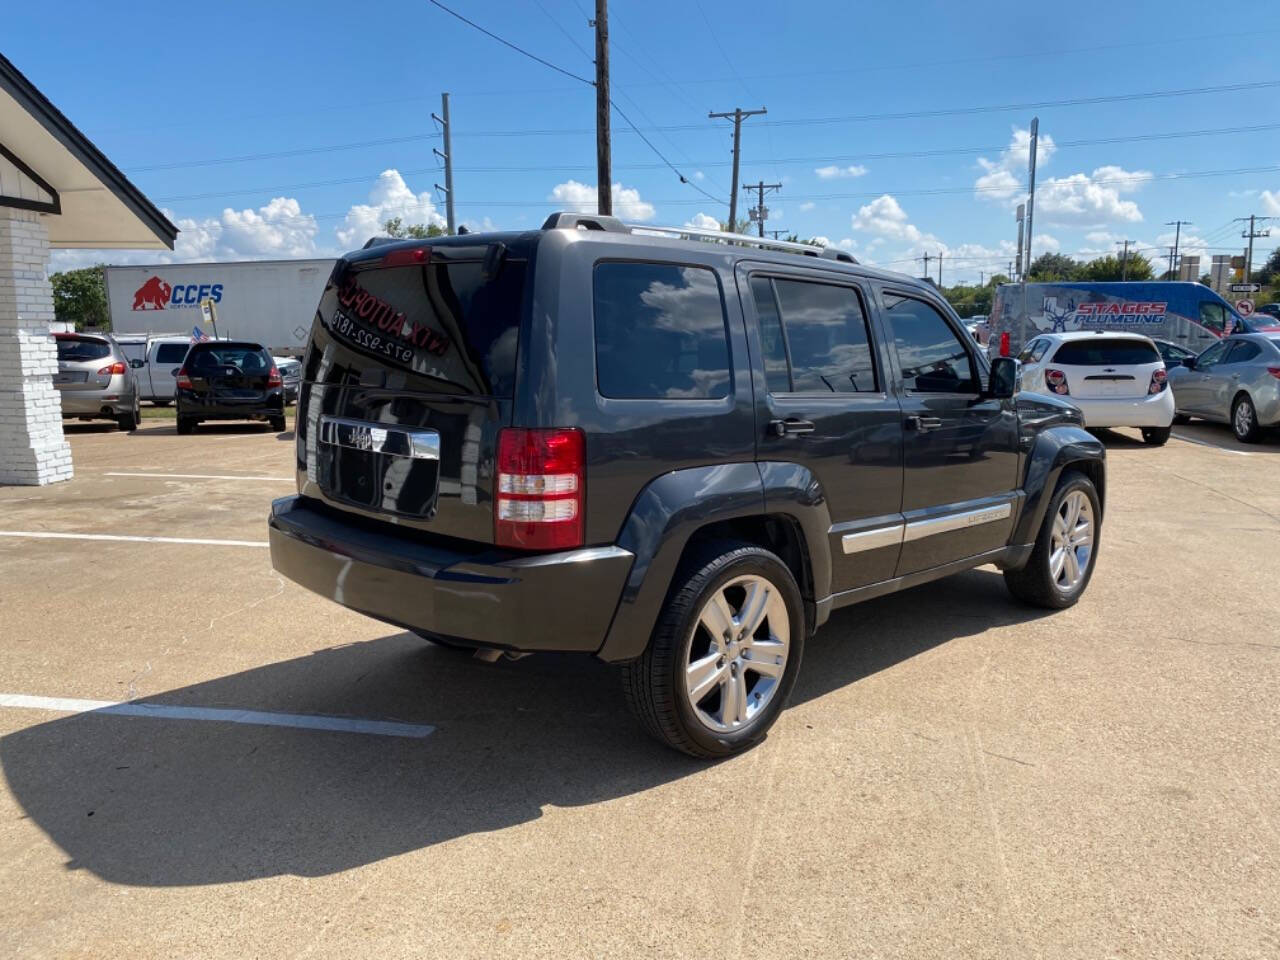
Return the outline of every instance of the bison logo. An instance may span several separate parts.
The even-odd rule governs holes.
[[[136,291],[132,309],[136,311],[150,309],[163,310],[169,302],[172,288],[170,284],[163,282],[158,276],[152,276]]]

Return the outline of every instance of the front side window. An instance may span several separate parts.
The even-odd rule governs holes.
[[[1226,312],[1223,305],[1204,300],[1200,305],[1199,312],[1201,325],[1218,335],[1222,335],[1226,325]]]
[[[938,310],[922,300],[886,293],[884,297],[885,308],[893,333],[904,385],[907,391],[922,393],[979,393],[979,387],[972,360],[964,345]]]
[[[853,287],[816,282],[776,278],[772,282],[780,310],[790,368],[791,390],[795,392],[838,393],[876,392],[877,384],[866,318],[858,293]]]
[[[1198,369],[1207,369],[1218,364],[1222,359],[1230,345],[1230,341],[1221,341],[1212,345],[1201,354],[1197,360],[1196,365]]]
[[[614,398],[710,399],[728,396],[730,388],[730,363],[723,301],[717,276],[710,268],[635,262],[604,262],[596,265],[594,275],[594,323],[598,389],[603,396]]]

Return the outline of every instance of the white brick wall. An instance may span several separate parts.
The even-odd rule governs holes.
[[[72,477],[71,449],[63,436],[59,395],[51,380],[57,368],[55,344],[48,331],[53,317],[52,289],[46,275],[49,255],[47,231],[37,213],[0,208],[0,484],[45,484]]]

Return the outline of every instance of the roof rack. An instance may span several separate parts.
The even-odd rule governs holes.
[[[743,234],[689,227],[666,227],[643,224],[627,225],[632,233],[648,233],[660,235],[671,235],[699,240],[729,242],[739,245],[796,253],[807,256],[818,257],[856,264],[857,260],[846,252],[834,247],[821,247],[806,243],[765,238]]]
[[[627,224],[612,216],[564,212],[552,213],[543,224],[541,229],[581,229],[617,233],[633,233],[677,237],[704,241],[723,242],[825,258],[853,264],[859,263],[852,255],[835,247],[822,247],[800,242],[771,239],[744,234],[690,227],[668,227],[643,224]]]

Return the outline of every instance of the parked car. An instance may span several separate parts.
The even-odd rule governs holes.
[[[147,338],[143,357],[140,362],[136,357],[131,363],[136,371],[143,399],[149,401],[158,406],[166,406],[174,401],[176,390],[176,378],[192,342],[190,336],[174,336]]]
[[[294,404],[297,399],[301,377],[302,365],[298,360],[288,357],[273,356],[273,360],[281,374],[284,393],[284,400],[286,405]]]
[[[1280,321],[1280,302],[1272,302],[1260,305],[1256,308],[1254,316],[1260,324],[1267,320]]]
[[[134,431],[140,420],[139,395],[133,371],[120,348],[107,336],[66,333],[55,334],[58,363],[58,370],[53,382],[60,394],[62,418],[83,420],[106,419],[115,420],[121,430]]]
[[[180,434],[190,433],[198,423],[209,420],[266,420],[277,433],[286,430],[282,377],[271,356],[260,344],[244,341],[218,340],[192,343],[176,376],[177,430]]]
[[[1167,371],[1181,365],[1187,360],[1195,357],[1196,353],[1179,344],[1163,339],[1153,338],[1152,340],[1165,364]]]
[[[1181,418],[1198,417],[1217,422],[1230,424],[1237,438],[1246,443],[1256,442],[1265,428],[1280,425],[1280,334],[1245,334],[1233,336],[1214,344],[1193,360],[1171,371],[1169,379],[1177,415]]]
[[[1014,596],[1049,609],[1074,605],[1093,574],[1103,510],[1105,451],[1067,397],[1019,395],[1016,360],[988,361],[932,284],[858,264],[844,251],[681,228],[630,228],[610,217],[561,213],[536,230],[388,243],[346,255],[335,268],[313,322],[296,420],[297,495],[274,501],[268,523],[272,562],[279,572],[344,606],[448,644],[518,652],[577,651],[621,665],[628,702],[649,732],[674,748],[702,757],[731,755],[764,737],[794,685],[806,641],[834,609],[984,564],[999,565]]]
[[[1068,333],[1041,334],[1031,340],[1020,354],[1022,390],[1067,397],[1082,410],[1086,427],[1138,427],[1147,444],[1164,445],[1169,437],[1174,414],[1174,400],[1167,386],[1167,370],[1153,340],[1137,334],[1096,331]]]

